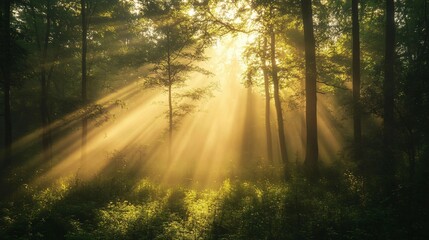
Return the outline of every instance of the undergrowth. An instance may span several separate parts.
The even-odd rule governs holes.
[[[396,220],[400,217],[394,208],[377,204],[369,198],[363,186],[363,180],[349,172],[330,175],[330,179],[324,178],[320,181],[311,183],[298,174],[294,174],[287,182],[264,180],[236,180],[227,179],[217,188],[198,189],[183,186],[167,187],[147,179],[131,180],[125,174],[112,177],[100,176],[90,181],[80,181],[74,178],[60,180],[48,187],[38,188],[23,184],[18,194],[1,202],[0,239],[404,239],[407,235],[406,228]]]

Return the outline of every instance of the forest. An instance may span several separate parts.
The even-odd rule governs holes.
[[[0,26],[0,239],[256,239],[429,239],[429,13],[427,0],[58,0],[2,0]]]

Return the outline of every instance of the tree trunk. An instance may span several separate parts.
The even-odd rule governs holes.
[[[173,114],[172,97],[172,88],[171,83],[168,87],[168,96],[169,114],[169,133],[170,143],[172,139],[173,123]]]
[[[2,24],[3,44],[3,52],[1,64],[2,68],[3,75],[4,105],[4,125],[5,131],[4,142],[5,146],[4,151],[4,165],[8,165],[11,161],[12,132],[11,110],[10,101],[11,72],[11,64],[12,60],[11,53],[11,37],[10,30],[11,0],[4,0],[3,5],[3,15],[2,13],[3,20]]]
[[[288,157],[287,153],[285,137],[283,121],[283,117],[280,98],[279,87],[279,81],[277,72],[276,57],[276,50],[275,52],[276,44],[275,35],[274,31],[273,26],[270,26],[270,35],[271,59],[272,71],[272,75],[274,90],[274,97],[275,105],[277,116],[278,130],[280,149],[281,157],[282,161],[285,165],[288,163]],[[285,167],[286,170],[286,165]]]
[[[168,149],[169,155],[168,157],[170,161],[171,159],[171,154],[172,156],[171,150],[172,146],[172,142],[173,122],[173,115],[172,96],[172,85],[173,83],[171,65],[171,61],[170,42],[170,35],[168,32],[167,37],[167,56],[168,76],[168,95],[169,115],[169,151]]]
[[[355,159],[358,160],[360,159],[362,154],[361,143],[361,121],[360,98],[360,87],[361,83],[360,76],[360,50],[359,23],[358,10],[359,0],[352,0],[352,31],[353,45],[352,49],[353,55],[352,59],[353,93],[353,103],[354,137],[354,141]]]
[[[87,28],[88,26],[86,10],[86,0],[81,0],[82,34],[82,45],[81,74],[81,85],[82,83],[81,90],[82,106],[84,109],[84,114],[82,120],[82,124],[81,147],[81,157],[83,161],[86,156],[87,131],[88,118],[87,107],[88,102],[87,95]]]
[[[47,73],[46,64],[47,66],[47,55],[49,43],[50,30],[51,26],[51,9],[50,2],[51,1],[47,0],[46,27],[44,39],[44,44],[42,52],[42,56],[41,79],[41,105],[42,131],[42,138],[43,154],[45,162],[51,160],[51,132],[50,128],[49,97],[49,93]]]
[[[268,47],[267,46],[267,39],[268,38],[264,37],[263,47],[262,52],[261,59],[263,75],[264,79],[265,97],[265,126],[266,130],[267,152],[267,156],[268,160],[272,162],[273,160],[272,138],[271,132],[270,107],[270,85],[268,71],[266,64],[267,57],[266,55]]]
[[[305,163],[307,172],[311,177],[318,177],[318,152],[317,129],[317,107],[316,84],[316,80],[317,74],[316,69],[315,46],[315,40],[313,31],[312,8],[312,4],[311,0],[301,0],[301,7],[303,20],[304,30],[305,54],[305,63],[306,69],[305,73],[306,109],[306,121],[307,139]]]
[[[384,92],[384,124],[383,135],[384,161],[382,170],[386,176],[382,178],[386,180],[386,190],[388,191],[392,190],[394,178],[395,162],[393,151],[394,127],[394,68],[395,36],[394,13],[394,0],[386,0],[386,30],[385,39],[386,43],[385,54],[385,77],[383,86]]]

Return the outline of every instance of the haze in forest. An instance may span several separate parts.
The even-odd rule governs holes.
[[[337,0],[333,1],[291,0],[266,1],[258,0],[2,0],[0,14],[0,236],[12,239],[428,239],[429,210],[429,107],[429,25],[428,0]]]

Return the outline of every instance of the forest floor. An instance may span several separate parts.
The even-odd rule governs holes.
[[[83,181],[74,177],[58,180],[47,186],[32,186],[22,183],[17,191],[0,202],[0,239],[425,239],[424,221],[408,222],[408,218],[400,215],[402,206],[389,204],[370,195],[364,189],[363,180],[348,172],[340,172],[328,169],[324,173],[325,178],[311,183],[295,172],[287,181],[270,179],[269,175],[264,177],[232,178],[226,179],[217,186],[199,188],[185,185],[165,186],[147,178],[131,178],[125,171],[96,177],[90,181]],[[414,238],[409,238],[409,228],[413,229]]]

